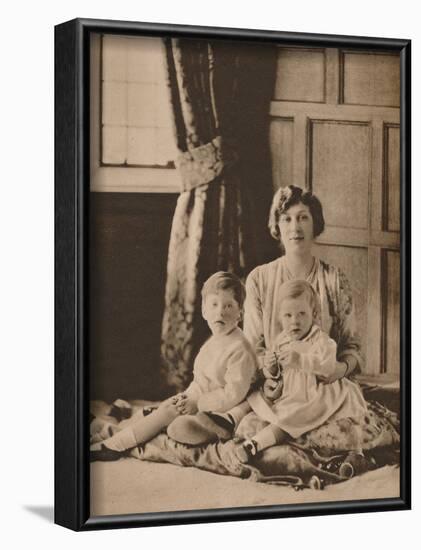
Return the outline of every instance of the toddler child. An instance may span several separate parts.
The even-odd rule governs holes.
[[[241,317],[245,294],[244,286],[238,277],[231,273],[220,271],[211,276],[204,284],[202,291],[202,315],[207,322],[212,334],[199,351],[194,363],[193,380],[185,391],[168,399],[149,415],[142,417],[136,416],[135,421],[111,437],[91,446],[91,460],[116,460],[126,451],[148,441],[166,428],[170,437],[172,428],[182,439],[183,425],[178,426],[176,421],[180,416],[191,415],[201,415],[201,427],[206,429],[206,421],[208,412],[211,416],[213,411],[224,413],[243,401],[248,394],[257,369],[256,358],[251,346],[238,326]],[[230,434],[221,425],[220,432],[212,433],[216,437]]]
[[[336,371],[336,344],[316,323],[320,307],[319,296],[307,281],[296,280],[285,283],[280,290],[280,309],[282,330],[275,342],[274,349],[266,352],[264,360],[264,373],[267,379],[261,389],[252,393],[248,398],[249,405],[259,418],[268,422],[267,426],[258,432],[253,438],[236,447],[236,454],[240,461],[246,462],[254,455],[268,447],[281,443],[290,437],[294,439],[330,420],[364,414],[367,410],[367,406],[359,386],[345,377],[330,384],[319,383],[317,375],[327,378]]]

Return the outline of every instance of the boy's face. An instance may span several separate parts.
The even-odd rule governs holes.
[[[241,311],[232,291],[228,289],[229,290],[218,290],[217,292],[207,294],[202,303],[202,314],[204,319],[206,320],[213,335],[220,335],[227,334],[233,330],[237,325],[241,317]]]
[[[294,298],[286,298],[282,301],[281,308],[281,319],[283,330],[288,332],[290,337],[294,340],[299,340],[305,336],[310,331],[314,318],[313,311],[310,305],[308,297],[304,295]]]

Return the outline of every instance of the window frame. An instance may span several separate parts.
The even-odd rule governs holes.
[[[179,193],[182,184],[179,172],[175,167],[158,167],[134,165],[114,165],[102,163],[101,154],[101,71],[101,34],[92,33],[90,45],[91,76],[90,81],[90,188],[91,192],[168,193]]]

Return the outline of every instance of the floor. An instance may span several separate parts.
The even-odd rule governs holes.
[[[270,485],[180,466],[142,461],[134,458],[125,458],[115,462],[96,462],[91,464],[91,516],[122,514],[222,508],[233,507],[337,501],[400,497],[400,468],[393,466],[387,466],[335,485],[331,485],[320,491],[306,489],[296,492],[292,488]],[[380,382],[382,387],[396,390],[399,400],[399,385],[396,379],[361,380],[366,383],[376,385]],[[109,407],[103,402],[92,402],[93,413],[97,415],[103,414]],[[151,403],[143,401],[132,402],[135,408]]]
[[[210,509],[231,507],[335,501],[399,497],[399,467],[387,466],[339,484],[326,487],[322,492],[308,489],[296,492],[291,488],[264,484],[174,465],[145,462],[132,458],[126,458],[116,462],[96,462],[91,465],[91,512],[92,516],[183,510]]]

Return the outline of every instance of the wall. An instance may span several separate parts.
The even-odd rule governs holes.
[[[280,47],[278,51],[277,79],[271,109],[271,141],[274,188],[292,183],[313,191],[322,201],[327,228],[317,241],[316,253],[323,259],[343,269],[353,288],[358,325],[366,358],[365,374],[375,375],[386,373],[394,377],[399,375],[399,230],[400,226],[399,195],[399,122],[400,110],[399,83],[399,56],[388,52],[370,52],[321,48],[294,48]]]
[[[175,194],[121,193],[91,193],[90,204],[91,238],[90,247],[90,335],[91,395],[93,399],[137,398],[158,399],[163,396],[162,377],[160,373],[160,336],[164,299],[166,272],[166,262],[171,223],[177,197]]]

